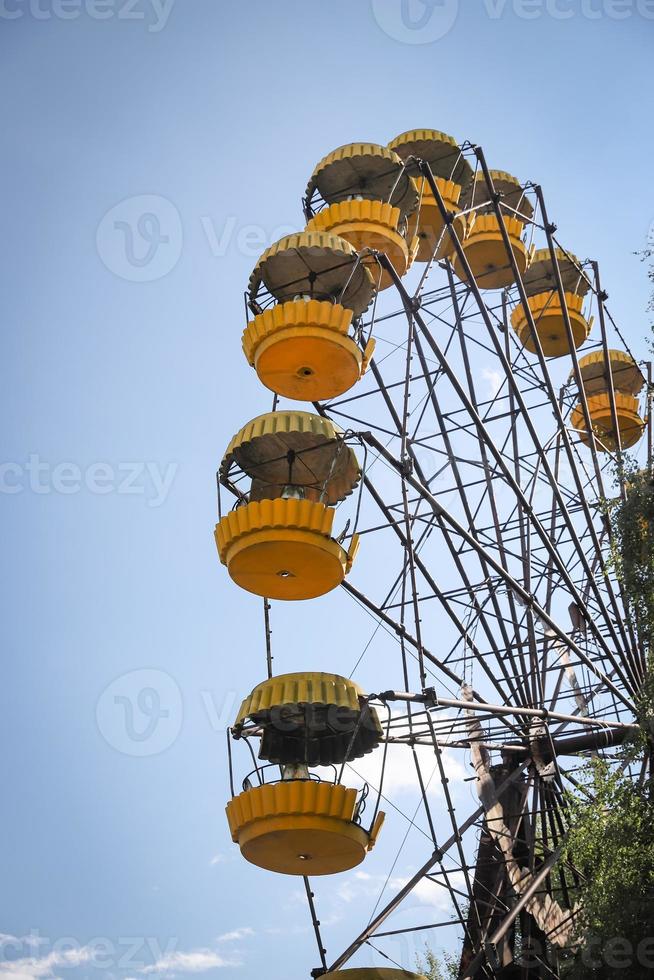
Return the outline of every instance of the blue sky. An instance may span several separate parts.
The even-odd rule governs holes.
[[[214,551],[215,467],[232,433],[271,402],[240,354],[244,287],[262,245],[301,224],[300,198],[315,162],[340,143],[363,140],[382,142],[411,127],[434,127],[482,144],[491,165],[543,184],[551,216],[571,251],[600,260],[614,315],[636,348],[646,330],[647,280],[637,256],[653,221],[651,68],[654,34],[654,4],[621,0],[437,4],[408,0],[403,22],[401,0],[247,0],[232,4],[198,0],[104,0],[0,0],[0,79],[4,96],[2,142],[3,411],[2,481],[3,558],[2,811],[1,977],[202,975],[253,980],[271,969],[304,978],[318,962],[297,882],[267,875],[241,862],[227,835],[224,732],[244,694],[263,677],[263,638],[259,603],[230,585]],[[274,610],[276,669],[349,669],[372,627],[339,592],[308,605]],[[321,915],[330,952],[345,946],[379,892],[404,831],[390,820],[384,840],[359,874],[320,885]],[[158,697],[132,702],[133,717],[112,715],[113,697],[131,698],[152,688]],[[425,854],[417,845],[405,851],[392,876],[399,882]],[[134,224],[145,211],[158,214],[160,225]],[[459,779],[460,802],[467,808],[473,791]],[[371,664],[363,680],[383,687]],[[125,222],[123,238],[110,234],[115,221]],[[148,262],[148,242],[161,246]]]

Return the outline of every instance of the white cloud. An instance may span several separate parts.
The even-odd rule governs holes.
[[[273,936],[282,936],[286,938],[292,935],[303,935],[308,934],[309,928],[305,926],[293,925],[288,925],[281,927],[274,927],[272,926],[264,928],[263,931],[266,935]],[[321,922],[324,922],[324,918],[321,918]]]
[[[249,937],[254,936],[254,930],[249,927],[243,927],[232,930],[221,935],[215,941],[219,943],[237,941]]]
[[[181,973],[199,973],[218,968],[239,966],[243,964],[239,961],[225,959],[217,953],[209,949],[201,949],[189,952],[176,951],[166,954],[154,963],[143,968],[140,972],[144,974],[158,974],[169,976]]]
[[[445,886],[444,879],[442,886],[424,877],[415,887],[412,894],[418,905],[433,907],[443,912],[449,912],[452,908],[452,902],[449,892]],[[460,891],[465,890],[465,881],[463,873],[457,871],[448,873],[448,879],[452,887]],[[459,901],[464,902],[465,898]]]
[[[16,950],[23,946],[31,948],[37,948],[47,942],[47,941],[38,934],[38,931],[33,931],[32,933],[19,937],[10,934],[0,933],[0,948],[9,945],[13,946]]]
[[[389,744],[384,775],[383,792],[386,797],[413,791],[418,792],[419,786],[416,769],[411,750],[407,744]],[[434,749],[430,746],[418,745],[415,750],[425,784],[429,783],[428,796],[441,792],[440,775]],[[358,774],[360,779],[369,783],[374,798],[374,788],[379,786],[383,760],[383,747],[379,746],[376,751],[354,762],[349,768]],[[441,752],[445,774],[451,782],[452,786],[463,783],[466,773],[461,761],[450,751],[446,749]],[[393,737],[409,735],[408,726],[395,724],[392,728]],[[445,715],[440,715],[439,721],[445,720]],[[400,717],[398,713],[393,717]]]
[[[58,975],[60,969],[78,967],[88,963],[93,963],[95,950],[91,945],[54,950],[43,956],[34,955],[10,960],[4,957],[0,962],[0,980],[59,980]],[[154,963],[139,970],[139,974],[153,974],[169,977],[184,973],[202,973],[217,968],[242,966],[242,962],[233,955],[229,960],[212,949],[200,949],[188,952],[176,951],[163,954]],[[38,946],[40,942],[32,937],[17,937],[0,932],[0,949],[12,945],[18,950],[21,945]],[[223,934],[217,941],[228,942],[242,939],[255,934],[251,928],[245,927]],[[124,980],[138,980],[134,976]]]
[[[68,967],[76,967],[93,960],[93,950],[88,947],[75,947],[70,949],[60,950],[55,950],[41,957],[33,956],[12,960],[3,960],[0,964],[0,980],[37,980],[54,977],[58,969]],[[7,944],[7,940],[14,941],[16,937],[8,937],[3,934],[3,944]]]
[[[383,886],[386,885],[385,894],[389,899],[409,882],[409,875],[394,875],[386,883],[386,876],[382,874],[370,874],[363,871],[357,871],[344,883],[338,889],[336,895],[339,907],[344,904],[361,903],[377,899]],[[452,907],[448,889],[425,877],[415,885],[404,905],[405,910],[412,908],[427,908],[436,909],[444,913],[449,913]],[[462,891],[466,888],[462,872],[454,870],[448,873],[449,881],[455,889]]]
[[[482,368],[482,377],[489,382],[489,397],[494,397],[499,391],[505,378],[501,373],[496,370],[486,368]]]

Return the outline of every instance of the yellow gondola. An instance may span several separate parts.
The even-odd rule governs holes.
[[[254,419],[233,438],[222,461],[219,473],[222,482],[229,482],[232,466],[251,479],[250,493],[242,495],[241,505],[222,518],[216,526],[215,537],[220,559],[235,582],[248,591],[270,598],[294,600],[312,598],[322,595],[339,585],[350,569],[358,548],[358,536],[354,533],[347,550],[332,535],[334,505],[353,491],[360,479],[360,470],[354,453],[332,422],[307,412],[272,412]]]
[[[598,441],[597,447],[599,451],[614,451],[631,448],[641,439],[646,423],[640,415],[638,395],[644,386],[645,380],[637,364],[628,353],[618,350],[608,350],[608,361],[602,351],[592,352],[579,360],[581,379],[586,393],[591,424]],[[571,426],[579,432],[582,442],[589,445],[591,441],[587,428],[582,404],[578,403],[571,413]],[[611,404],[609,377],[612,378],[619,439],[616,435]]]
[[[313,215],[307,226],[307,231],[335,234],[347,240],[357,250],[370,249],[382,252],[388,257],[399,276],[403,276],[413,261],[418,245],[417,240],[407,243],[405,235],[407,217],[417,206],[418,196],[414,183],[405,171],[401,158],[387,147],[370,143],[356,143],[342,146],[325,157],[316,167],[307,186],[306,198],[311,207],[318,196],[326,206]],[[392,277],[372,258],[364,258],[379,289],[391,286]]]
[[[381,740],[382,730],[376,710],[368,705],[361,689],[352,680],[330,673],[304,673],[280,674],[259,684],[242,704],[233,731],[238,737],[249,722],[261,730],[260,759],[277,764],[302,763],[311,766],[325,766],[359,758],[374,750]]]
[[[256,687],[242,705],[231,734],[238,739],[248,736],[248,728],[261,736],[260,758],[281,765],[282,780],[268,784],[263,777],[267,768],[255,770],[261,785],[253,787],[247,778],[243,791],[228,803],[226,810],[232,838],[248,861],[271,871],[296,875],[322,875],[342,872],[359,864],[374,845],[385,815],[377,811],[369,831],[360,824],[367,790],[361,794],[336,782],[326,782],[310,774],[309,765],[330,766],[360,757],[376,748],[383,734],[375,710],[370,708],[360,688],[348,679],[329,673],[294,673],[271,678]]]
[[[609,391],[609,371],[613,384],[614,390],[626,395],[637,396],[641,391],[645,383],[645,379],[638,365],[628,353],[620,350],[608,349],[608,365],[603,350],[592,352],[579,359],[579,366],[582,382],[587,395],[595,395]]]
[[[366,831],[358,821],[356,790],[341,785],[307,779],[292,779],[247,789],[231,800],[227,807],[227,815],[233,841],[239,845],[242,854],[249,862],[270,871],[293,875],[323,875],[339,873],[357,866],[374,846],[385,816],[380,812],[371,831]]]
[[[320,401],[335,397],[345,392],[360,379],[374,350],[374,339],[361,346],[352,329],[352,321],[368,307],[373,295],[372,277],[366,267],[358,263],[355,250],[347,241],[333,234],[305,233],[284,237],[262,254],[250,278],[249,295],[251,304],[255,306],[263,288],[277,301],[276,305],[260,310],[243,332],[242,346],[247,359],[264,385],[276,393],[295,400]]]
[[[529,308],[545,356],[556,357],[569,354],[570,350],[563,309],[555,280],[553,262],[549,248],[536,250],[529,266],[522,276]],[[555,252],[564,290],[565,301],[575,346],[578,350],[585,342],[591,332],[592,320],[587,320],[582,311],[584,298],[590,287],[590,283],[580,267],[579,259],[557,247]],[[511,323],[523,346],[533,354],[536,349],[527,314],[522,303],[518,303],[511,316]]]
[[[495,289],[508,287],[516,281],[498,220],[483,173],[478,172],[474,179],[461,195],[460,208],[467,211],[463,249],[473,275],[482,289]],[[526,222],[533,216],[533,208],[518,180],[508,173],[501,171],[490,171],[495,191],[501,194],[501,205],[504,222],[516,265],[521,275],[525,272],[529,262],[528,250],[522,238]],[[450,251],[450,261],[457,276],[465,281],[466,275],[456,253]]]
[[[588,397],[588,407],[594,434],[598,440],[597,447],[599,451],[615,451],[619,448],[624,450],[632,447],[641,439],[646,423],[639,414],[639,403],[637,398],[616,392],[615,396],[617,423],[620,436],[619,445],[615,434],[609,393]],[[591,440],[587,430],[582,406],[578,403],[571,415],[571,424],[579,433],[582,442],[590,446]]]
[[[459,202],[463,188],[467,187],[472,179],[472,169],[455,140],[451,136],[435,130],[424,129],[405,132],[390,142],[388,146],[406,162],[410,157],[418,158],[429,164],[448,211],[455,213],[459,210]],[[415,260],[422,262],[445,257],[451,250],[451,240],[448,232],[444,234],[445,223],[429,185],[414,165],[410,169],[419,197],[419,206],[409,219],[408,237],[417,236],[419,243]],[[465,229],[465,220],[461,217],[456,217],[453,224],[459,239],[463,240]]]

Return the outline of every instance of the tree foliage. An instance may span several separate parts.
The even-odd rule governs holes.
[[[608,978],[616,975],[611,952],[617,941],[626,943],[631,950],[632,964],[627,975],[633,980],[652,976],[652,965],[636,963],[638,948],[642,941],[654,933],[654,788],[649,778],[634,780],[623,767],[611,770],[609,763],[596,759],[589,764],[584,779],[587,796],[581,793],[569,797],[570,827],[565,857],[582,872],[580,922],[584,949],[571,966],[570,976]]]
[[[642,944],[649,939],[654,946],[654,784],[652,776],[654,737],[654,482],[650,469],[643,469],[625,453],[618,460],[617,475],[624,492],[606,508],[612,539],[611,563],[622,588],[629,624],[635,634],[645,668],[645,678],[634,699],[639,733],[626,744],[616,766],[595,758],[586,767],[580,792],[569,795],[569,831],[564,859],[575,865],[583,874],[580,890],[581,910],[579,917],[582,949],[569,963],[566,976],[606,978],[624,975],[636,980],[654,975],[653,961],[642,953]],[[654,241],[650,241],[641,258],[649,263],[648,276],[654,286]],[[616,967],[614,949],[629,950],[630,968]],[[648,308],[654,312],[654,292]]]
[[[647,309],[651,312],[654,312],[654,226],[650,231],[646,247],[641,254],[642,260],[648,263],[648,276],[653,289]]]
[[[416,958],[416,967],[418,972],[428,980],[457,980],[459,973],[459,959],[448,953],[444,953],[442,959],[436,955],[428,944],[426,944],[424,954]]]
[[[654,481],[648,469],[639,469],[637,462],[624,453],[619,463],[619,476],[624,479],[626,493],[625,498],[614,501],[607,507],[612,533],[612,562],[628,604],[628,614],[646,661],[651,664],[654,650]]]

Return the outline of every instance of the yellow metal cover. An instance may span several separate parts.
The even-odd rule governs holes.
[[[527,197],[518,179],[505,171],[495,170],[490,170],[489,173],[496,191],[502,194],[502,202],[509,207],[519,211],[525,218],[531,218],[533,214],[533,206]],[[489,201],[489,193],[483,172],[477,171],[474,180],[463,190],[460,203],[463,210],[475,206],[476,211],[481,214],[489,214],[494,212],[494,207]],[[479,207],[475,205],[480,202]]]
[[[274,599],[291,600],[305,600],[325,594],[338,586],[349,571],[357,553],[359,538],[357,534],[352,536],[348,552],[330,536],[335,509],[307,500],[279,499],[255,501],[238,508],[222,518],[215,528],[215,540],[221,562],[226,565],[231,578],[236,584],[252,593]]]
[[[351,200],[333,204],[318,212],[309,222],[308,229],[330,231],[348,241],[358,252],[364,249],[370,249],[386,254],[399,276],[403,276],[409,268],[410,262],[409,247],[406,239],[399,229],[401,214],[398,208],[378,200]],[[363,260],[370,272],[375,286],[380,289],[388,288],[392,283],[391,275],[382,268],[374,257],[370,256]]]
[[[333,228],[345,222],[356,221],[364,221],[397,231],[401,217],[400,209],[380,200],[367,199],[363,200],[351,200],[334,203],[327,208],[320,211],[313,217],[307,226],[307,231],[324,231],[329,233]],[[373,244],[369,246],[366,242],[366,247],[378,247]]]
[[[389,143],[389,147],[404,160],[411,156],[418,157],[429,164],[434,175],[453,182],[464,188],[472,179],[473,173],[472,168],[461,152],[461,148],[453,137],[439,131],[428,129],[418,129],[402,133]],[[415,176],[419,173],[414,166],[410,172]]]
[[[496,289],[508,287],[514,283],[515,279],[496,214],[476,214],[473,221],[468,221],[463,248],[473,275],[482,289]],[[524,273],[528,263],[528,255],[526,247],[520,236],[524,227],[522,222],[515,218],[506,216],[504,220],[514,257],[520,273]],[[465,281],[465,274],[456,254],[450,258],[454,272]]]
[[[409,220],[410,234],[414,231],[418,241],[416,260],[422,263],[431,260],[433,255],[436,260],[444,259],[453,249],[450,233],[443,234],[445,223],[430,187],[424,178],[418,178],[416,182],[420,195],[420,204],[418,209]],[[459,210],[459,200],[461,188],[458,184],[437,176],[435,179],[441,193],[445,207],[449,211],[455,213]],[[460,241],[463,241],[466,228],[465,216],[459,216],[454,219],[453,227]]]
[[[361,863],[374,841],[363,828],[354,822],[357,791],[340,785],[310,780],[293,780],[260,786],[243,792],[228,803],[226,810],[232,838],[248,861],[264,869],[280,873],[312,876],[338,873],[352,868]]]
[[[630,448],[640,440],[645,426],[644,420],[640,417],[638,400],[633,396],[615,392],[616,413],[622,451]],[[598,451],[616,451],[618,447],[613,421],[610,397],[608,393],[588,397],[588,409],[594,433],[602,444],[597,446]],[[582,442],[589,445],[591,440],[587,430],[582,406],[578,403],[571,415],[571,424],[579,433]]]
[[[626,352],[614,349],[608,350],[610,369],[615,390],[630,395],[637,395],[642,389],[645,383],[645,379],[639,367],[631,356]],[[585,390],[588,394],[592,395],[608,391],[608,382],[606,376],[606,368],[603,350],[599,350],[586,355],[579,360],[579,366]]]
[[[272,497],[280,496],[284,486],[290,484],[310,487],[324,494],[322,502],[332,504],[342,500],[354,490],[360,480],[360,470],[354,451],[342,441],[342,432],[330,420],[311,413],[298,411],[276,411],[259,416],[242,428],[231,440],[220,466],[221,477],[226,475],[232,463],[236,462],[244,472],[264,485],[270,485]],[[289,450],[297,454],[291,467],[288,460]]]
[[[265,250],[259,259],[249,281],[249,297],[255,300],[262,283],[278,302],[282,303],[304,295],[320,300],[338,301],[359,316],[371,302],[374,291],[373,281],[367,269],[361,262],[353,272],[357,259],[356,250],[346,241],[336,235],[323,232],[307,231],[284,237]]]
[[[552,259],[549,248],[535,250],[529,266],[524,275],[523,280],[527,296],[532,296],[549,291],[556,290]],[[591,285],[585,273],[580,269],[581,263],[577,257],[557,247],[555,252],[565,292],[572,293],[581,296],[586,295]]]
[[[296,300],[273,306],[255,317],[248,325],[242,335],[243,350],[250,365],[254,365],[257,348],[275,332],[300,327],[317,327],[347,336],[352,320],[352,311],[345,309],[342,305],[326,301],[310,300]]]
[[[378,745],[383,733],[375,709],[365,705],[362,691],[352,680],[330,673],[292,673],[277,676],[258,685],[242,705],[234,727],[239,731],[248,719],[263,729],[259,758],[276,763],[303,762],[311,766],[338,764],[364,756]]]
[[[216,540],[220,559],[224,564],[229,549],[234,542],[245,536],[262,530],[291,528],[295,530],[309,531],[330,538],[335,511],[326,505],[307,500],[287,499],[253,501],[245,506],[238,507],[224,516],[216,526]]]
[[[565,321],[558,293],[542,292],[529,297],[527,301],[541,345],[545,357],[563,356],[570,353]],[[565,301],[575,346],[577,349],[585,343],[591,330],[591,323],[582,315],[583,297],[573,293],[565,292]],[[518,303],[511,315],[511,323],[524,347],[531,352],[535,353],[535,345],[522,303]]]
[[[306,194],[309,200],[317,189],[327,204],[334,204],[352,197],[385,201],[399,208],[403,215],[410,213],[417,206],[417,192],[407,172],[403,172],[403,162],[397,154],[387,147],[372,143],[352,143],[339,147],[322,159],[316,167],[308,183]]]
[[[242,345],[249,363],[254,367],[261,382],[269,389],[285,397],[300,401],[324,401],[341,395],[357,382],[365,369],[364,353],[349,332],[353,313],[339,304],[315,300],[295,300],[276,305],[260,313],[249,323],[243,334]]]
[[[362,689],[353,681],[336,674],[320,672],[304,672],[279,675],[260,683],[243,702],[236,721],[236,727],[248,718],[258,719],[275,707],[314,704],[343,707],[358,714],[361,709],[359,698],[364,696]]]

